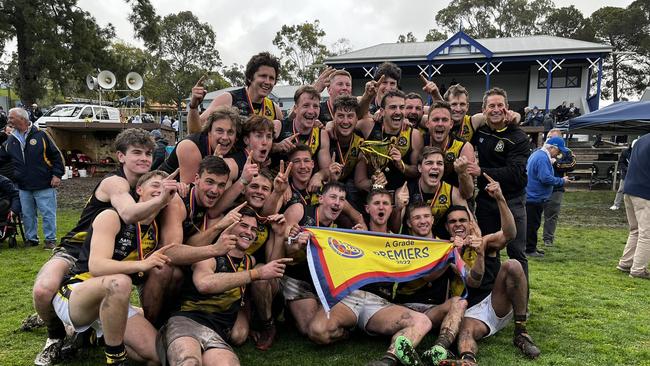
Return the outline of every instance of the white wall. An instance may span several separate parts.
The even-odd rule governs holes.
[[[582,104],[586,97],[587,87],[589,82],[588,77],[588,68],[580,64],[562,64],[563,67],[574,67],[578,66],[582,67],[582,75],[579,88],[550,88],[549,108],[553,109],[560,105],[563,101],[567,101],[567,105],[572,102],[579,107],[582,113],[588,110],[587,106]],[[537,106],[541,109],[545,109],[546,97],[546,89],[537,89],[538,79],[538,66],[531,66],[530,76],[529,99],[529,106]]]

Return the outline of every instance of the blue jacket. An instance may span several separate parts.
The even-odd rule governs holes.
[[[650,200],[650,159],[647,158],[650,156],[650,133],[639,138],[632,149],[629,160],[629,164],[626,176],[623,190],[625,194],[645,199],[646,200]]]
[[[63,156],[57,146],[47,134],[43,131],[34,126],[30,126],[24,141],[24,144],[17,136],[19,131],[15,130],[6,142],[6,150],[0,150],[0,164],[10,159],[14,164],[14,181],[20,190],[38,190],[51,188],[51,180],[53,176],[61,177],[64,172],[64,161]]]
[[[559,187],[564,185],[564,179],[554,176],[554,170],[547,152],[542,149],[539,149],[532,153],[527,162],[527,169],[528,179],[526,188],[527,198],[527,202],[536,203],[542,203],[549,199],[553,191],[553,187]]]

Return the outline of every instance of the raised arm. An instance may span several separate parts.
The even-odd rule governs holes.
[[[484,238],[486,241],[485,251],[496,251],[504,249],[507,243],[515,238],[517,234],[516,224],[513,216],[502,193],[499,182],[496,181],[488,175],[484,173],[485,178],[487,179],[489,183],[485,189],[490,196],[496,199],[500,215],[501,229],[495,233],[486,235]]]
[[[159,196],[145,202],[140,202],[136,203],[130,193],[130,188],[127,180],[118,176],[113,176],[102,180],[95,194],[100,201],[106,202],[110,202],[124,222],[129,224],[133,224],[150,216],[152,211],[158,211],[165,207],[175,194],[175,189],[169,187]]]

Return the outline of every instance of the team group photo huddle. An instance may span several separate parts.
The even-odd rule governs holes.
[[[262,37],[246,47],[216,41],[225,24],[236,24],[269,4],[242,4],[218,16],[163,1],[131,0],[97,3],[81,0],[31,1],[4,0],[0,17],[0,128],[0,255],[3,278],[0,364],[7,365],[433,365],[650,365],[650,133],[650,4],[644,0],[561,4],[546,0],[458,0],[418,5],[428,14],[411,17],[431,28],[422,42],[417,40],[406,17],[388,21],[382,11],[406,12],[410,6],[393,4],[319,4],[279,20],[254,21],[238,30],[237,42]],[[320,20],[282,27],[277,33],[263,28],[318,13]],[[372,36],[369,25],[351,24],[376,15],[374,26],[387,28]],[[119,27],[126,27],[137,47],[116,39]],[[343,36],[327,48],[324,31]],[[219,57],[241,61],[226,68]]]

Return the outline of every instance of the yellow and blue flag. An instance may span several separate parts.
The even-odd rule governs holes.
[[[303,229],[311,234],[307,250],[307,258],[312,279],[321,302],[326,311],[350,293],[370,283],[383,282],[407,282],[443,268],[450,264],[455,264],[462,277],[465,278],[465,267],[460,256],[451,242],[419,237],[363,231],[314,227],[307,227]]]

